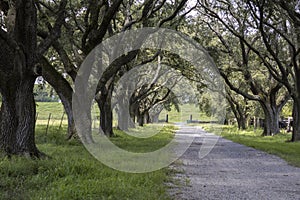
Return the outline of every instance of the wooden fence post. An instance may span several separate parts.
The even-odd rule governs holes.
[[[46,134],[47,136],[49,125],[49,123],[51,119],[51,113],[49,113],[48,121],[46,129]]]
[[[63,120],[65,113],[66,112],[63,112],[60,123],[59,129],[61,129]]]
[[[39,113],[37,111],[35,118],[35,124],[37,121]]]

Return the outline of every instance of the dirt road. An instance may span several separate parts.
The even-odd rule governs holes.
[[[208,135],[201,129],[193,128],[189,127],[187,132],[185,126],[182,126],[177,134],[188,134],[186,135],[197,134],[192,144],[176,164],[170,166],[183,171],[183,173],[178,173],[175,178],[179,179],[184,186],[170,189],[170,193],[174,199],[230,199],[260,199],[269,200],[283,199],[281,200],[293,199],[297,200],[300,199],[300,168],[293,167],[289,165],[283,160],[276,156],[272,155],[220,138],[210,153],[202,159],[199,158],[198,153],[201,145],[206,145],[204,138],[208,137],[216,139],[214,135]]]

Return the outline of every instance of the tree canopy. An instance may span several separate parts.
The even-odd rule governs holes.
[[[68,138],[76,137],[76,132],[72,104],[75,81],[82,63],[95,47],[111,36],[131,30],[148,27],[166,28],[178,31],[204,47],[213,59],[226,86],[221,95],[228,103],[228,112],[236,118],[239,128],[244,129],[251,115],[259,115],[257,110],[258,106],[264,119],[264,136],[280,133],[279,122],[283,107],[292,99],[293,131],[292,141],[300,141],[300,8],[299,1],[267,0],[249,0],[245,1],[231,0],[200,0],[196,1],[180,0],[113,0],[92,0],[86,1],[70,0],[20,0],[0,0],[0,91],[2,98],[0,117],[0,149],[9,154],[18,154],[39,157],[43,155],[35,146],[35,116],[34,85],[37,77],[42,76],[53,88],[62,102],[68,118]],[[206,72],[200,73],[187,61],[172,53],[158,49],[144,49],[132,51],[114,60],[105,71],[97,86],[94,99],[100,109],[100,129],[108,136],[113,136],[113,108],[119,111],[118,126],[123,129],[146,123],[157,121],[157,117],[163,109],[169,109],[173,105],[179,110],[179,99],[171,88],[164,85],[164,81],[173,81],[174,88],[179,78],[174,74],[167,76],[161,66],[166,65],[194,83],[198,91],[198,101],[201,109],[209,115],[215,100],[206,93],[207,83],[202,79]],[[139,81],[123,84],[123,88],[116,88],[116,83],[127,75],[125,74],[137,66],[149,64],[143,72],[147,74],[155,74],[150,83],[139,85]],[[122,95],[129,92],[131,88],[135,88],[131,98],[117,103],[113,102],[114,95]],[[122,110],[123,104],[128,104],[129,113]],[[189,95],[182,92],[182,97],[188,101]],[[162,73],[168,80],[160,79]]]

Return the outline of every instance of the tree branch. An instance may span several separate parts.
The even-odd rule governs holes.
[[[38,49],[38,55],[43,55],[50,47],[60,36],[61,32],[61,27],[65,21],[65,14],[66,10],[65,9],[67,4],[67,0],[61,0],[61,1],[57,15],[57,17],[54,26],[50,31],[50,32],[46,38],[39,44]],[[39,61],[39,58],[38,59]]]

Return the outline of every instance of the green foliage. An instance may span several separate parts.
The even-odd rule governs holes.
[[[221,136],[238,143],[264,151],[268,153],[274,154],[284,159],[292,165],[300,167],[300,143],[298,142],[294,143],[288,142],[291,138],[291,134],[283,133],[278,134],[274,136],[264,136],[266,137],[261,136],[262,130],[258,130],[254,131],[253,129],[249,129],[241,131],[240,132],[236,126],[215,125],[213,126],[201,125],[208,131],[213,132],[214,126],[220,126],[218,127],[223,129],[222,130]]]
[[[205,93],[202,95],[201,96],[199,100],[200,101],[199,106],[200,110],[206,114],[207,116],[211,116],[212,115],[211,104],[211,99],[209,95],[210,94]]]
[[[284,106],[282,110],[282,114],[280,114],[284,117],[291,117],[292,116],[293,102],[292,101],[288,101],[286,105]]]
[[[225,112],[227,105],[227,103],[224,97],[221,95],[217,93],[214,93],[208,90],[204,92],[203,92],[199,98],[199,107],[201,112],[205,113],[206,116],[213,118],[215,118],[220,121],[225,120],[221,118],[226,116],[224,112]]]
[[[58,96],[54,90],[49,84],[44,82],[45,83],[35,84],[34,91],[35,101],[38,102],[57,102],[59,100]]]
[[[43,132],[44,127],[37,126],[37,143],[40,150],[52,158],[41,160],[33,160],[22,157],[14,157],[10,160],[6,159],[1,159],[0,164],[0,199],[100,199],[169,199],[165,191],[167,186],[163,183],[168,180],[167,174],[170,172],[166,169],[162,169],[154,172],[141,174],[132,174],[116,171],[105,166],[90,155],[78,140],[66,141],[65,134],[65,130],[57,131],[57,129],[51,129],[47,136]],[[115,130],[117,137],[113,138],[113,142],[123,148],[141,152],[149,151],[160,147],[166,144],[173,136],[174,127],[168,126],[159,133],[159,134],[152,138],[139,141],[126,135],[120,131]],[[142,128],[137,131],[143,131]]]

